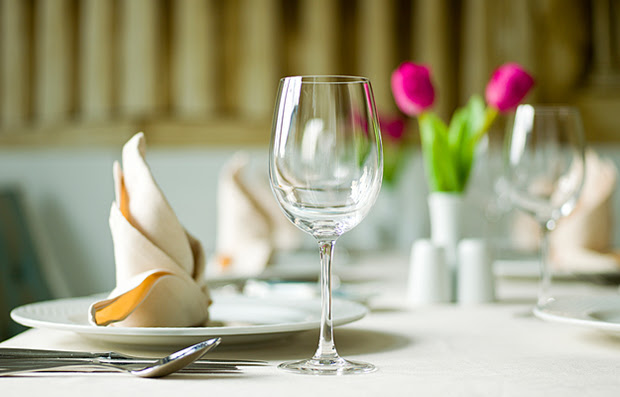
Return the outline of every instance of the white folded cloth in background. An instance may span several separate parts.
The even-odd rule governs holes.
[[[143,133],[138,133],[125,144],[122,151],[122,170],[117,161],[113,165],[116,197],[111,209],[109,222],[113,239],[116,268],[116,287],[107,298],[92,304],[89,311],[91,323],[98,325],[131,326],[172,326],[176,327],[205,325],[209,317],[210,294],[204,279],[205,258],[201,244],[185,230],[153,178],[145,158],[145,139]]]
[[[620,270],[620,255],[612,249],[612,241],[614,225],[613,208],[613,195],[615,191],[617,178],[617,169],[611,160],[599,157],[591,148],[586,154],[586,171],[584,183],[577,205],[570,215],[560,220],[556,228],[550,235],[550,245],[549,258],[555,269],[559,270],[579,272],[616,272]]]
[[[267,174],[252,168],[249,155],[242,151],[235,154],[225,165],[220,174],[217,199],[217,222],[216,253],[209,267],[208,275],[247,276],[255,276],[261,273],[268,264],[274,250],[291,250],[299,247],[301,240],[301,233],[282,213],[270,189]]]
[[[586,151],[586,168],[584,184],[576,206],[570,215],[559,220],[555,229],[549,235],[549,261],[553,270],[562,272],[595,273],[615,272],[620,271],[620,253],[613,249],[613,196],[616,188],[617,178],[617,169],[611,160],[600,157],[592,148]],[[530,216],[523,214],[518,214],[513,225],[512,236],[517,248],[529,250],[538,249],[540,241],[540,234],[538,225]]]

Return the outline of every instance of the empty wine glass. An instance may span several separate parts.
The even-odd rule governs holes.
[[[383,161],[379,126],[370,82],[367,78],[343,76],[297,76],[281,78],[276,102],[272,130],[270,153],[270,183],[275,196],[284,213],[297,227],[315,237],[319,244],[321,269],[320,278],[322,308],[319,345],[313,357],[306,360],[282,363],[279,367],[296,372],[318,374],[337,374],[369,372],[376,368],[371,364],[349,361],[338,356],[333,338],[331,279],[333,252],[337,238],[360,223],[370,210],[378,195],[382,183]]]
[[[541,278],[538,296],[537,307],[541,308],[553,298],[551,294],[551,272],[548,262],[548,235],[555,227],[560,218],[569,214],[575,206],[582,187],[585,173],[584,140],[583,127],[579,111],[575,108],[566,106],[536,106],[525,104],[518,107],[514,115],[514,119],[508,126],[504,154],[504,178],[505,194],[512,204],[535,218],[542,232],[540,247],[540,270]]]

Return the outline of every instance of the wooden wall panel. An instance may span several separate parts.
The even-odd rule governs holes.
[[[92,121],[106,120],[112,117],[114,90],[113,62],[114,58],[114,3],[109,1],[91,0],[84,0],[80,2],[79,49],[79,114],[82,119]]]
[[[172,111],[181,118],[198,119],[214,115],[217,108],[217,88],[216,81],[218,70],[217,64],[218,56],[218,41],[216,26],[217,19],[214,9],[213,0],[179,0],[172,3],[173,22],[171,36],[171,62],[172,68],[171,93]]]
[[[620,1],[538,0],[436,0],[0,0],[0,145],[121,144],[133,131],[149,129],[161,144],[264,144],[268,138],[274,97],[280,76],[295,74],[360,74],[370,77],[380,112],[396,112],[389,84],[391,71],[404,59],[427,63],[432,69],[438,95],[436,109],[445,119],[473,93],[482,94],[491,71],[502,62],[513,61],[523,64],[537,78],[537,87],[528,100],[572,103],[582,107],[589,141],[620,142],[620,37]]]
[[[31,64],[30,59],[30,35],[27,17],[29,10],[28,3],[21,0],[0,0],[0,108],[0,123],[5,129],[24,124],[29,116],[29,104],[30,82],[29,69]]]
[[[37,0],[35,4],[34,37],[35,51],[34,66],[35,70],[34,83],[34,100],[36,121],[43,123],[60,123],[70,117],[74,98],[74,90],[76,83],[74,66],[76,53],[74,45],[75,34],[72,29],[75,24],[73,2],[69,0]]]

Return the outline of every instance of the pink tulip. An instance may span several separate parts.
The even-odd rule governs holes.
[[[380,128],[382,133],[382,136],[387,139],[394,142],[399,142],[403,137],[406,127],[406,121],[401,117],[382,116],[379,119]]]
[[[534,79],[519,65],[515,63],[508,63],[501,66],[495,70],[486,88],[486,100],[488,104],[501,112],[505,112],[514,108],[519,104],[534,85]]]
[[[414,116],[419,114],[432,106],[435,98],[435,92],[430,77],[430,71],[428,67],[410,62],[404,62],[392,73],[391,80],[391,87],[395,102],[401,111],[409,116]]]

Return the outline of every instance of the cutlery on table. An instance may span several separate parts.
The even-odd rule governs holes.
[[[41,349],[30,349],[22,348],[0,347],[0,367],[7,362],[15,362],[16,359],[25,360],[31,360],[52,362],[62,360],[96,360],[104,362],[135,364],[146,364],[155,362],[157,358],[140,357],[114,352],[89,352]],[[224,364],[238,366],[258,366],[267,365],[267,361],[257,360],[211,359],[200,358],[188,366],[195,367],[217,364]]]
[[[5,360],[0,369],[0,376],[12,375],[21,373],[43,371],[47,371],[53,369],[67,369],[71,367],[95,367],[127,372],[138,377],[151,378],[162,377],[181,370],[197,360],[209,351],[216,347],[221,342],[221,338],[213,338],[185,348],[173,353],[168,356],[147,364],[139,363],[115,363],[95,358],[91,358],[87,360],[71,359],[67,359],[52,361],[38,362],[32,359],[28,362],[24,359]],[[231,371],[223,368],[214,368],[213,372]],[[15,365],[8,368],[6,366],[10,363],[15,361]]]

